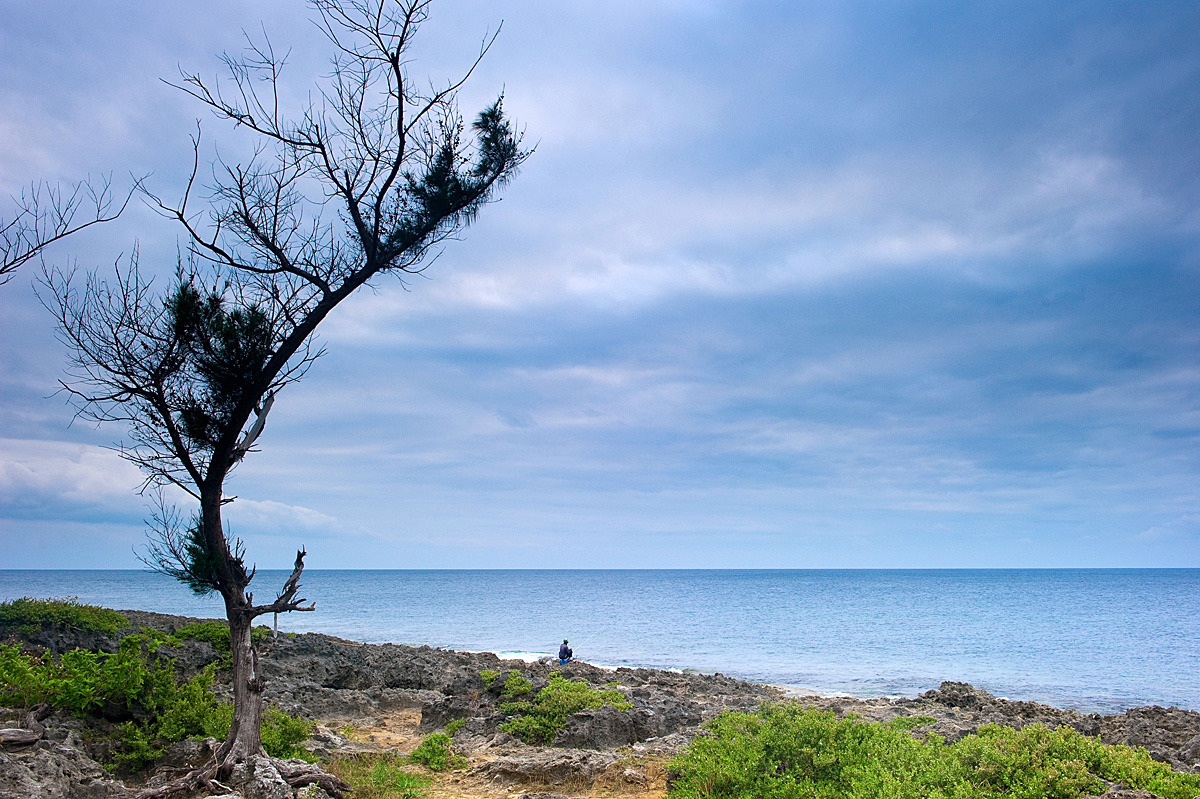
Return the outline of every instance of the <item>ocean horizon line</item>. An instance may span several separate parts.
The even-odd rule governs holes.
[[[485,572],[492,573],[515,572],[710,572],[735,573],[751,572],[768,573],[805,572],[1062,572],[1131,572],[1138,571],[1177,572],[1200,571],[1200,566],[998,566],[994,567],[397,567],[389,568],[367,567],[306,567],[303,572]],[[126,568],[78,568],[62,567],[0,568],[0,572],[110,572],[162,574],[152,569]],[[258,567],[258,572],[292,572],[292,566]]]

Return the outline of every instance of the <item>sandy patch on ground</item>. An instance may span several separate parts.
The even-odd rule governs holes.
[[[374,743],[388,750],[394,750],[404,754],[410,753],[420,742],[423,736],[416,731],[421,719],[421,709],[409,709],[385,715],[376,719],[376,723],[370,726],[355,726],[346,730],[348,738],[365,743]]]

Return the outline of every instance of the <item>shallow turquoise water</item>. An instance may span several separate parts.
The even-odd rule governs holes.
[[[358,641],[389,641],[504,653],[549,654],[565,636],[579,658],[603,665],[689,669],[796,687],[805,691],[863,696],[914,695],[947,679],[966,681],[999,695],[1103,713],[1150,703],[1200,709],[1200,569],[1154,570],[689,570],[306,571],[302,594],[317,603],[317,611],[280,618],[281,630],[325,632]],[[220,601],[196,598],[168,577],[137,571],[0,571],[0,600],[24,596],[77,596],[85,602],[190,615],[222,616]],[[287,572],[261,572],[252,586],[264,600],[281,584]]]

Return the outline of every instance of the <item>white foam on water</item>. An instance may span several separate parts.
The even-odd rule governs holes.
[[[558,659],[556,655],[545,653],[514,650],[502,650],[498,651],[490,651],[502,660],[519,660],[529,664],[544,660],[550,660],[557,665]],[[600,663],[595,663],[584,661],[577,661],[605,671],[615,672],[619,667]]]
[[[491,652],[503,660],[520,660],[527,663],[533,663],[544,659],[548,659],[553,657],[551,653],[505,650],[507,651],[495,651]]]

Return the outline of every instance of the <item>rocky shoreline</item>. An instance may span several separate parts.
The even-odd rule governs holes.
[[[707,720],[726,710],[751,711],[762,702],[784,699],[783,690],[716,675],[686,674],[645,669],[603,669],[580,662],[561,667],[547,662],[505,661],[490,653],[466,653],[421,646],[363,644],[314,633],[279,636],[261,645],[261,670],[267,682],[266,699],[286,711],[315,721],[317,732],[306,745],[323,759],[364,751],[410,750],[422,735],[461,719],[452,742],[471,764],[462,777],[472,788],[461,796],[547,795],[546,790],[585,795],[598,784],[646,796],[662,796],[666,774],[660,765],[687,745]],[[1176,708],[1140,707],[1118,715],[1082,714],[1035,703],[1000,699],[964,683],[948,682],[913,699],[791,698],[802,704],[880,722],[900,716],[929,716],[935,721],[913,731],[956,740],[986,724],[1068,726],[1106,742],[1145,747],[1154,758],[1180,770],[1200,772],[1200,713]],[[39,741],[0,748],[0,799],[47,797],[94,799],[119,795],[125,789],[95,761],[100,754],[88,749],[86,723],[63,713],[41,720],[45,732]],[[516,671],[538,691],[560,670],[567,678],[620,691],[633,707],[622,712],[611,706],[574,714],[549,746],[530,746],[500,730],[505,677]],[[122,611],[133,627],[114,637],[53,629],[21,636],[25,644],[59,653],[77,647],[113,651],[120,636],[147,626],[171,632],[199,620],[140,611]],[[175,659],[178,672],[188,676],[220,657],[210,643],[191,640],[161,653]],[[188,742],[170,751],[151,780],[207,755],[201,742]],[[20,720],[0,717],[0,726],[15,726]],[[483,674],[499,673],[488,683]]]

